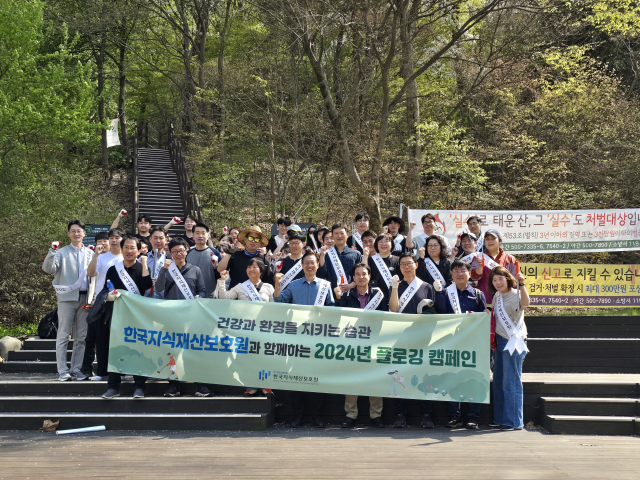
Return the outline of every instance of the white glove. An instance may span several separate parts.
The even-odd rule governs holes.
[[[399,284],[399,282],[400,280],[398,275],[394,275],[391,279],[391,283],[392,289],[397,289]]]
[[[52,246],[51,248],[55,249],[53,250],[58,250],[60,246],[61,242],[59,241],[55,241],[53,243],[52,241]]]
[[[106,298],[106,300],[112,302],[116,299],[122,295],[116,290],[114,290],[108,294]]]
[[[439,280],[435,280],[433,284],[434,289],[438,292],[442,291],[443,290],[443,286],[441,281]]]
[[[423,309],[425,306],[430,307],[432,307],[433,303],[434,302],[430,299],[423,299],[417,306],[417,313],[420,314],[421,314]]]
[[[174,216],[170,222],[173,225],[179,224],[182,220],[179,217],[175,216],[175,218]]]
[[[124,209],[122,209],[119,213],[119,217],[125,216],[127,215],[127,211]]]

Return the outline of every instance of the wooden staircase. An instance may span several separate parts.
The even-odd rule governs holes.
[[[203,220],[202,211],[182,152],[181,141],[175,133],[174,124],[170,123],[166,131],[157,131],[147,123],[137,127],[134,142],[133,162],[134,176],[134,219],[140,214],[147,214],[151,216],[154,225],[166,225],[175,215],[183,219],[190,214],[195,216],[199,221]],[[182,224],[170,228],[169,233],[174,234],[180,234],[185,233]]]

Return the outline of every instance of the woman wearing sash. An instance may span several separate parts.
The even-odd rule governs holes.
[[[370,220],[369,216],[365,213],[358,213],[355,217],[356,231],[352,235],[347,238],[347,246],[352,249],[354,248],[363,254],[363,247],[362,236],[368,229]]]
[[[413,253],[406,253],[401,256],[399,264],[405,280],[400,281],[397,275],[392,278],[392,292],[389,301],[389,311],[407,314],[422,314],[447,313],[442,292],[443,286],[436,282],[434,287],[416,277],[417,261]],[[396,419],[393,426],[399,428],[405,427],[407,410],[406,399],[396,397],[394,404]],[[420,403],[422,415],[421,425],[425,428],[434,428],[434,424],[431,418],[432,410],[432,401],[423,399]]]
[[[516,259],[512,255],[505,253],[501,246],[502,241],[502,237],[500,233],[497,229],[488,229],[484,235],[484,246],[486,253],[477,252],[477,257],[472,264],[471,278],[477,281],[477,288],[482,291],[486,298],[487,304],[492,305],[492,295],[490,287],[489,276],[493,268],[497,266],[502,266],[508,269],[512,275],[516,273]]]
[[[496,323],[496,341],[497,345],[493,373],[493,383],[494,427],[500,426],[500,430],[520,430],[523,426],[523,400],[522,371],[523,361],[528,351],[526,343],[527,331],[524,319],[524,310],[530,303],[529,295],[524,283],[525,277],[519,272],[516,276],[519,282],[519,289],[516,280],[507,269],[501,266],[496,266],[489,275],[489,290],[493,297],[493,313]]]
[[[363,261],[367,263],[371,270],[371,286],[379,288],[384,294],[386,299],[389,299],[391,292],[391,278],[396,274],[402,281],[403,275],[399,267],[400,257],[391,254],[393,246],[393,237],[387,232],[377,236],[374,243],[374,247],[375,251],[371,252],[369,249],[365,249]]]
[[[447,257],[446,246],[440,236],[436,235],[432,235],[427,239],[426,248],[420,248],[420,256],[419,267],[417,273],[418,277],[430,284],[433,284],[435,280],[440,280],[445,288],[449,286],[453,282],[451,272],[451,262]]]
[[[308,246],[312,249],[314,253],[320,253],[321,248],[324,244],[324,235],[330,230],[325,226],[321,226],[316,229],[313,235],[309,235]]]
[[[262,260],[258,258],[252,258],[248,261],[246,269],[248,280],[235,286],[229,290],[226,290],[225,284],[229,274],[227,270],[220,272],[220,278],[217,282],[219,299],[234,300],[255,301],[274,302],[273,297],[274,287],[270,284],[262,282],[261,277],[267,270],[267,268]]]
[[[272,285],[262,282],[261,276],[266,272],[267,268],[261,260],[257,258],[251,258],[247,264],[246,272],[249,280],[235,286],[231,290],[227,291],[225,287],[225,283],[229,274],[226,270],[220,273],[220,278],[218,281],[218,294],[220,299],[262,302],[274,302],[273,296],[274,288]],[[256,395],[259,392],[257,388],[248,387],[244,394],[247,397]],[[271,389],[263,388],[262,393],[268,396],[272,396],[273,392]]]
[[[136,261],[141,245],[140,239],[132,236],[125,236],[121,241],[123,259],[108,269],[105,279],[112,282],[115,290],[125,290],[137,295],[141,295],[153,285],[147,263],[147,257],[141,257],[140,262]],[[98,334],[98,345],[99,355],[108,359],[108,352],[110,336],[110,323],[106,325],[101,321],[97,321]],[[108,390],[101,398],[109,399],[120,396],[121,374],[109,371],[108,378]],[[133,398],[144,398],[144,386],[147,379],[143,376],[134,375],[134,391]]]

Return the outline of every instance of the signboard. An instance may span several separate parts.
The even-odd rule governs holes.
[[[110,225],[86,224],[86,235],[83,239],[83,243],[85,246],[96,245],[95,238],[96,234],[102,232],[108,232],[110,229]]]
[[[423,229],[420,220],[425,213],[432,213],[436,218],[436,232],[446,237],[451,245],[455,245],[457,235],[467,228],[466,221],[472,214],[481,217],[483,232],[492,227],[498,229],[503,237],[503,249],[512,254],[600,252],[640,250],[640,209],[584,210],[516,211],[473,211],[413,210],[409,209],[408,214],[409,222],[415,222],[414,237],[423,233]]]
[[[531,306],[548,306],[552,307],[565,306],[611,307],[635,307],[640,305],[640,265],[594,265],[572,264],[549,264],[527,263],[520,265],[530,297]]]

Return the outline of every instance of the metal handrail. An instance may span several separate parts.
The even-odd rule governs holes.
[[[136,123],[133,147],[133,187],[134,185],[133,198],[134,212],[133,219],[133,233],[137,235],[137,221],[139,213],[139,186],[138,179],[139,181],[138,168],[138,135],[139,129],[137,121]]]
[[[180,138],[176,134],[173,122],[170,122],[166,131],[157,131],[146,122],[142,128],[145,148],[150,148],[149,143],[149,138],[157,144],[157,148],[165,148],[169,151],[172,167],[177,177],[180,193],[181,200],[185,213],[195,216],[199,221],[203,221],[203,215],[197,192],[189,175],[188,168],[182,150]],[[138,127],[136,127],[136,135],[134,139],[134,169],[135,195],[134,202],[136,220],[138,213],[137,209],[138,205],[137,201],[138,195],[138,169],[137,165],[138,143]],[[158,135],[159,141],[149,135],[149,128]],[[164,144],[161,139],[166,135],[167,140]]]

